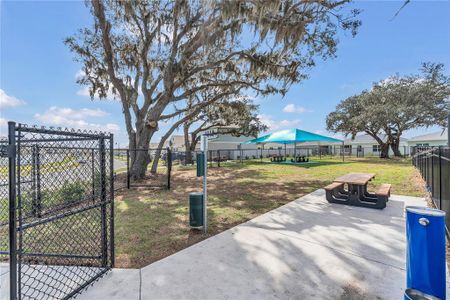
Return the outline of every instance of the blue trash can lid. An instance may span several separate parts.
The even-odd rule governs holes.
[[[441,217],[445,216],[445,212],[441,210],[432,208],[417,206],[407,206],[405,210],[408,212],[415,213],[413,214],[425,215],[430,216]]]

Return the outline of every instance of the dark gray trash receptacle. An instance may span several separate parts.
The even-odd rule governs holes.
[[[202,227],[203,225],[203,193],[199,192],[189,193],[189,223],[191,227],[195,228]]]

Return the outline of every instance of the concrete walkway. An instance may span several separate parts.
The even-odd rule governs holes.
[[[392,196],[385,210],[378,210],[327,203],[323,190],[318,190],[295,201],[217,235],[139,270],[116,269],[106,275],[92,287],[80,295],[78,299],[402,299],[405,286],[405,230],[404,207],[408,205],[426,206],[425,201],[418,197]]]

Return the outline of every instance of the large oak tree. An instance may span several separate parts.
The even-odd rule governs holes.
[[[349,0],[272,1],[258,0],[217,0],[203,1],[170,0],[136,1],[92,0],[87,3],[93,17],[93,25],[82,29],[75,35],[66,39],[66,43],[75,55],[75,59],[82,64],[84,73],[78,82],[89,87],[91,97],[107,98],[109,94],[114,93],[121,103],[129,140],[129,149],[148,149],[151,138],[159,128],[160,121],[179,117],[187,113],[186,100],[196,93],[212,89],[217,99],[238,93],[242,90],[251,89],[262,94],[281,92],[285,93],[289,86],[307,77],[307,70],[313,66],[317,57],[325,58],[334,56],[337,44],[336,34],[339,29],[349,30],[354,34],[360,23],[355,17],[358,11],[344,9]],[[131,151],[131,173],[133,177],[143,177],[150,159],[147,151]],[[205,104],[199,101],[197,109],[188,108],[197,114]]]
[[[399,148],[401,137],[405,131],[420,127],[427,127],[436,125],[444,127],[446,123],[446,118],[450,111],[450,77],[444,74],[444,68],[443,64],[424,63],[419,74],[403,76],[396,75],[373,84],[372,88],[361,93],[343,100],[327,118],[327,127],[330,131],[343,133],[354,137],[357,133],[364,132],[373,137],[381,147],[381,157],[389,157],[389,147],[391,147],[395,156],[402,156]]]

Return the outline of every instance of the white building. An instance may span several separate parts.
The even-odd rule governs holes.
[[[344,141],[344,147],[346,154],[349,154],[357,156],[359,154],[366,156],[378,156],[380,153],[380,147],[378,143],[374,138],[367,134],[361,134],[363,135],[358,135],[353,139],[349,138]],[[409,155],[410,148],[408,142],[407,138],[400,138],[400,145],[399,149],[402,155]],[[386,135],[380,135],[380,138],[384,141],[386,141]],[[389,150],[389,155],[393,155],[392,149]]]
[[[172,135],[169,139],[167,143],[172,150],[175,151],[186,151],[185,144],[184,136],[182,135]]]
[[[408,140],[408,144],[410,147],[419,146],[444,146],[448,145],[448,129],[446,129],[438,132],[417,136],[412,138]]]

